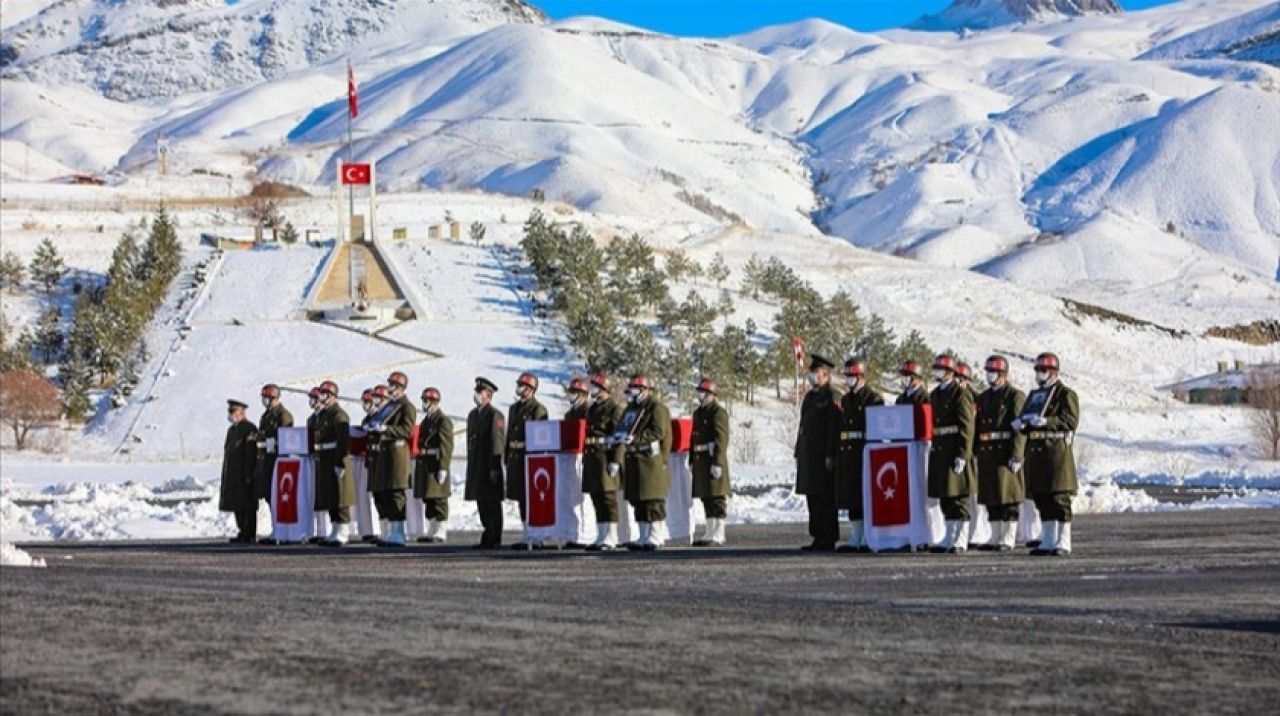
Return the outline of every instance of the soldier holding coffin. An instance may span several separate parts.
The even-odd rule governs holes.
[[[306,418],[305,423],[308,440],[314,435],[317,417],[322,409],[321,397],[319,385],[308,390],[308,406],[312,412]],[[317,533],[308,539],[307,544],[319,544],[326,541],[326,537],[321,536]],[[319,476],[317,472],[316,479],[316,493],[313,497],[313,508],[318,500],[319,494]]]
[[[625,462],[624,477],[625,497],[632,506],[639,533],[639,540],[627,545],[629,549],[651,551],[661,548],[665,543],[666,499],[671,483],[668,461],[672,440],[672,429],[669,409],[654,394],[654,380],[644,375],[633,375],[626,389],[628,404],[614,442],[625,446]]]
[[[618,491],[622,487],[621,470],[625,457],[623,443],[609,443],[611,437],[618,428],[624,412],[623,406],[611,398],[608,380],[602,373],[591,376],[589,389],[591,400],[586,410],[587,434],[583,463],[583,491],[590,496],[594,509],[597,527],[596,540],[586,548],[590,551],[611,551],[617,548],[619,514]]]
[[[418,453],[415,468],[414,495],[423,501],[428,530],[422,540],[429,543],[444,543],[447,538],[449,511],[449,498],[451,494],[450,468],[453,451],[453,423],[440,407],[441,393],[437,388],[428,387],[421,394],[423,417],[418,434]]]
[[[939,499],[946,526],[943,542],[931,548],[932,552],[961,553],[967,552],[970,514],[969,496],[976,486],[970,484],[972,451],[974,431],[974,409],[972,393],[956,380],[956,361],[949,355],[938,355],[933,362],[934,379],[938,383],[930,395],[933,419],[933,435],[928,464],[928,497]]]
[[[1002,356],[992,355],[986,360],[985,369],[988,387],[977,400],[976,456],[978,471],[978,498],[987,510],[992,532],[990,542],[977,548],[987,550],[1010,551],[1014,548],[1019,517],[1019,506],[1025,498],[1021,472],[1026,441],[1026,437],[1012,427],[1023,409],[1026,395],[1008,382],[1008,360]]]
[[[493,395],[497,392],[497,386],[486,378],[476,377],[473,398],[475,406],[470,412],[467,421],[467,451],[465,500],[476,502],[483,532],[478,549],[495,549],[500,547],[503,524],[502,502],[504,495],[503,468],[505,441],[505,418],[492,404]]]
[[[729,473],[728,451],[730,436],[730,423],[728,411],[718,402],[716,382],[704,379],[695,387],[700,402],[692,416],[692,430],[689,462],[692,475],[692,497],[702,500],[706,519],[704,535],[694,542],[694,546],[717,546],[725,544],[725,526],[728,498],[732,494]]]
[[[376,544],[385,547],[403,547],[405,543],[405,492],[409,487],[412,468],[408,441],[416,424],[416,409],[405,395],[408,379],[404,373],[396,371],[388,377],[389,395],[369,425],[370,438],[378,444],[374,470],[370,478],[370,488],[380,515],[389,522],[388,532]]]
[[[866,412],[868,407],[883,405],[885,400],[867,384],[867,368],[864,362],[854,359],[845,361],[843,370],[849,389],[841,401],[841,416],[837,438],[836,476],[837,506],[847,510],[851,524],[851,530],[848,542],[838,549],[842,552],[869,552],[865,537],[863,489],[863,454],[866,443]]]
[[[266,384],[261,390],[260,394],[264,412],[260,418],[257,433],[257,455],[255,475],[255,494],[270,505],[272,484],[277,456],[278,430],[283,427],[292,427],[294,423],[292,414],[282,405],[280,388],[274,384]],[[269,537],[258,541],[263,544],[274,544],[275,540]]]
[[[354,477],[346,467],[349,452],[350,418],[338,402],[338,386],[332,381],[325,381],[318,387],[320,408],[314,418],[312,434],[316,470],[315,509],[327,511],[331,525],[330,532],[321,544],[332,547],[340,547],[348,542],[348,526],[350,522],[350,510],[355,498]]]
[[[1037,556],[1068,556],[1071,552],[1072,499],[1079,488],[1073,454],[1074,433],[1078,425],[1080,412],[1077,394],[1060,381],[1060,361],[1054,353],[1043,353],[1037,357],[1035,364],[1037,388],[1028,395],[1022,414],[1012,426],[1027,437],[1025,470],[1028,488],[1044,525],[1041,544],[1030,553]]]
[[[531,373],[520,374],[516,384],[516,401],[510,406],[507,424],[505,461],[506,465],[506,498],[517,501],[522,524],[527,520],[526,510],[527,506],[525,480],[526,432],[526,422],[548,420],[548,410],[535,397],[539,384],[538,378]],[[533,544],[524,537],[514,545],[514,549],[527,550],[533,549]]]
[[[229,426],[225,437],[219,503],[219,510],[234,513],[238,534],[229,540],[233,543],[253,544],[256,538],[257,516],[258,506],[254,483],[257,460],[256,429],[246,417],[247,403],[232,399],[227,401]]]
[[[377,447],[377,438],[369,433],[369,427],[379,409],[390,395],[384,386],[377,386],[362,391],[362,407],[365,414],[359,427],[365,434],[365,453],[362,459],[364,470],[363,484],[356,487],[364,492],[356,498],[367,501],[371,499],[372,491],[369,486],[376,467]],[[388,527],[387,520],[379,514],[379,534],[387,535]],[[376,543],[378,536],[373,534],[361,534],[361,542]]]
[[[808,377],[809,387],[802,402],[794,454],[797,472],[796,493],[805,495],[807,501],[809,530],[813,542],[801,548],[807,551],[833,551],[839,536],[839,528],[834,476],[836,449],[836,437],[841,418],[840,393],[831,385],[830,372],[835,365],[821,356],[814,354],[811,358]]]

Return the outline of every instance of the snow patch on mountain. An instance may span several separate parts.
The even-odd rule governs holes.
[[[931,30],[985,29],[1034,21],[1039,21],[1092,14],[1110,14],[1122,12],[1119,4],[1114,0],[957,0],[940,14],[922,17],[913,24],[914,29]]]

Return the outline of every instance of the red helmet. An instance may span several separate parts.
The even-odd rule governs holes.
[[[570,381],[567,390],[572,393],[574,392],[586,394],[588,391],[587,383],[580,378],[575,378]]]
[[[707,379],[702,379],[694,389],[698,392],[702,392],[709,393],[713,395],[717,395],[717,386],[714,381]]]
[[[1060,370],[1060,363],[1058,357],[1052,353],[1043,353],[1037,356],[1035,364],[1035,370],[1049,370],[1056,371]]]
[[[985,362],[984,370],[991,372],[1008,373],[1008,360],[1002,356],[996,355],[991,355]]]
[[[604,390],[609,390],[608,377],[602,373],[598,373],[590,377],[590,384]]]
[[[309,389],[308,394],[309,399],[314,400],[319,399],[321,395],[322,391],[320,387],[316,386]]]
[[[373,397],[387,399],[390,397],[390,393],[386,385],[377,385],[372,391]]]
[[[404,372],[396,371],[391,373],[387,380],[387,384],[402,388],[406,388],[408,384],[408,378]]]
[[[332,381],[325,381],[320,384],[319,389],[323,392],[336,397],[340,394],[336,383]]]
[[[279,398],[281,394],[279,387],[275,384],[265,384],[262,388],[260,393],[261,397],[265,397],[274,399]]]
[[[867,370],[866,365],[862,360],[850,359],[844,363],[843,374],[848,377],[855,377],[864,376]]]
[[[904,362],[899,371],[900,375],[906,376],[923,377],[918,362],[907,360],[909,361]]]
[[[527,386],[536,391],[539,386],[539,381],[537,377],[531,373],[526,372],[521,374],[518,378],[516,382],[517,387],[522,386]]]
[[[642,374],[634,374],[631,378],[628,384],[628,388],[650,389],[653,387],[653,383],[650,378]]]
[[[375,391],[371,388],[363,390],[361,397],[362,402],[368,402],[372,400],[374,396]]]
[[[943,354],[935,357],[933,364],[933,369],[941,369],[955,371],[957,370],[957,365],[955,359],[948,355]]]
[[[438,402],[441,400],[441,393],[437,388],[429,387],[422,391],[421,396],[421,400],[425,402],[429,401]]]
[[[956,368],[957,375],[966,380],[972,380],[973,374],[971,367],[966,363],[961,362],[957,364],[957,370]]]

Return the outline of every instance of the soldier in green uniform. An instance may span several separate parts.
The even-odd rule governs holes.
[[[257,436],[257,457],[255,475],[255,493],[257,497],[266,501],[270,508],[271,490],[277,456],[277,446],[278,430],[282,427],[292,427],[294,423],[292,414],[282,405],[280,388],[274,384],[266,384],[261,391],[261,399],[264,411],[259,421]],[[275,540],[270,537],[259,540],[259,544],[276,544]]]
[[[946,529],[942,542],[932,547],[930,551],[945,553],[965,553],[968,546],[970,511],[969,496],[977,487],[970,484],[975,411],[971,392],[956,380],[956,360],[949,355],[938,355],[933,362],[933,374],[937,385],[930,394],[933,419],[933,436],[928,463],[928,497],[939,499]]]
[[[330,533],[320,544],[331,547],[341,547],[347,543],[351,508],[355,499],[354,477],[347,468],[349,450],[350,418],[338,402],[338,386],[332,381],[323,381],[319,387],[320,410],[315,417],[312,434],[316,469],[315,486],[315,510],[327,510],[331,526]]]
[[[969,522],[968,543],[972,542],[973,535],[977,528],[978,520],[971,516],[976,514],[979,506],[978,494],[978,477],[976,431],[975,427],[975,439],[972,445],[971,457],[967,468],[966,475],[970,488],[970,508],[971,518]],[[976,406],[979,393],[972,385],[973,373],[972,367],[962,361],[958,361],[956,369],[956,382],[970,393],[974,406],[976,426]]]
[[[922,405],[929,402],[929,394],[924,388],[923,375],[919,365],[914,361],[905,361],[899,372],[902,391],[895,400],[895,405]]]
[[[567,421],[586,421],[589,404],[587,382],[579,378],[572,378],[566,390],[567,396],[570,406],[563,419]],[[566,542],[564,549],[582,549],[586,546],[575,540]]]
[[[620,518],[617,492],[621,487],[621,467],[625,460],[624,447],[621,443],[609,444],[609,440],[619,426],[625,409],[611,397],[607,376],[597,373],[590,378],[590,404],[586,411],[587,436],[583,462],[583,491],[591,497],[597,525],[597,538],[586,549],[590,551],[611,551],[617,548],[617,524]]]
[[[317,416],[322,411],[321,395],[319,386],[314,386],[308,390],[308,406],[311,411],[306,418],[305,423],[308,439],[315,434]],[[315,518],[318,522],[319,510],[315,506],[319,496],[319,474],[317,469],[315,476],[315,495],[313,495],[313,508],[315,508]],[[307,540],[307,544],[319,544],[325,541],[326,537],[321,536],[317,527],[317,533]],[[311,458],[314,464],[315,458],[313,454]]]
[[[503,527],[502,503],[504,495],[503,468],[505,441],[505,418],[492,404],[493,395],[497,392],[496,384],[483,377],[476,377],[473,399],[475,406],[470,412],[467,421],[467,451],[465,500],[477,502],[478,513],[483,529],[478,549],[495,549],[500,547]]]
[[[229,425],[224,443],[224,455],[222,467],[219,506],[220,511],[234,512],[238,535],[229,540],[233,543],[253,544],[256,540],[257,514],[258,508],[254,480],[257,461],[256,428],[246,417],[247,404],[231,398],[228,402],[228,417]]]
[[[867,368],[864,362],[856,359],[850,359],[845,362],[843,370],[849,389],[841,401],[841,419],[838,425],[835,480],[837,492],[837,507],[847,509],[851,525],[851,530],[848,542],[840,547],[837,551],[863,553],[869,551],[865,537],[863,489],[863,454],[866,443],[866,412],[868,407],[883,405],[884,401],[880,394],[867,384]]]
[[[1012,427],[1027,436],[1025,471],[1028,486],[1044,526],[1040,545],[1031,551],[1032,555],[1068,556],[1071,552],[1072,499],[1078,490],[1078,485],[1072,445],[1080,414],[1077,394],[1060,381],[1060,361],[1053,353],[1043,353],[1036,358],[1035,372],[1038,388],[1028,395],[1026,406],[1044,405],[1037,414],[1020,416]]]
[[[695,388],[699,398],[699,405],[692,415],[692,430],[689,463],[692,476],[692,497],[702,500],[706,519],[704,535],[694,542],[693,546],[719,546],[725,544],[725,526],[728,499],[731,494],[728,454],[730,435],[730,423],[728,411],[718,402],[716,382],[703,378]]]
[[[414,484],[414,495],[423,501],[428,530],[422,540],[431,543],[444,543],[447,539],[449,512],[449,498],[451,494],[450,467],[452,459],[454,438],[452,421],[440,408],[441,394],[437,388],[428,387],[421,394],[423,417],[418,434],[418,452],[415,469]]]
[[[808,377],[809,389],[803,398],[794,453],[797,469],[796,493],[805,495],[809,514],[809,532],[813,542],[801,548],[807,551],[833,551],[839,536],[838,510],[836,500],[834,472],[836,451],[836,437],[841,419],[840,394],[831,384],[830,373],[835,364],[815,353],[811,358]]]
[[[976,457],[978,469],[978,496],[987,511],[991,527],[991,538],[988,544],[976,547],[982,550],[1011,551],[1015,544],[1020,504],[1025,498],[1021,473],[1026,437],[1012,427],[1022,410],[1026,396],[1008,382],[1008,360],[1002,356],[994,355],[987,359],[984,366],[988,387],[977,399]]]
[[[627,545],[629,549],[651,551],[661,548],[665,543],[666,497],[670,491],[671,479],[668,462],[672,439],[671,417],[667,406],[654,395],[654,380],[639,374],[632,376],[626,389],[628,404],[613,442],[625,445],[624,494],[633,509],[640,539]]]
[[[382,404],[389,398],[389,393],[384,386],[379,385],[362,392],[362,407],[365,413],[360,426],[365,435],[365,454],[363,458],[364,473],[363,486],[357,486],[357,490],[362,489],[364,493],[357,498],[366,501],[359,509],[367,509],[367,505],[372,496],[370,485],[376,468],[377,448],[376,436],[370,434],[369,427]],[[379,537],[370,530],[370,534],[361,534],[361,542],[376,543]],[[385,535],[388,531],[388,522],[379,515],[379,527],[378,534]]]
[[[525,431],[527,421],[548,420],[548,411],[535,397],[539,384],[538,378],[530,373],[521,373],[516,384],[516,401],[510,406],[507,422],[507,440],[505,456],[506,470],[506,497],[517,502],[522,525],[527,521],[526,511],[527,507],[525,477],[526,436]],[[534,546],[532,541],[523,536],[513,547],[518,550],[531,550]]]
[[[389,521],[389,531],[376,544],[383,547],[403,547],[406,541],[405,526],[405,490],[409,489],[412,466],[408,442],[416,424],[416,409],[405,394],[409,379],[403,372],[395,371],[388,377],[389,397],[375,416],[369,427],[370,433],[378,445],[374,471],[370,478],[370,486],[380,516]]]

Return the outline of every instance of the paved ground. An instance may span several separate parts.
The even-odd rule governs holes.
[[[981,554],[853,556],[801,554],[799,526],[731,527],[731,550],[672,550],[652,555],[476,553],[456,547],[417,547],[394,555],[362,547],[336,553],[315,548],[237,548],[206,543],[48,546],[29,549],[50,562],[46,570],[5,569],[0,584],[0,709],[5,713],[139,713],[488,712],[801,713],[922,712],[1080,712],[1275,713],[1280,700],[1280,510],[1089,516],[1076,522],[1076,556],[1063,560]]]

